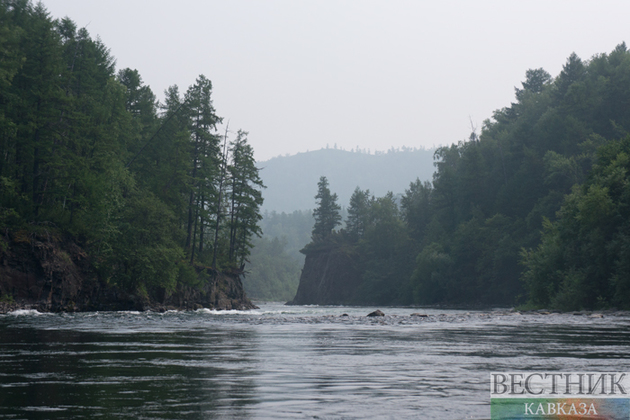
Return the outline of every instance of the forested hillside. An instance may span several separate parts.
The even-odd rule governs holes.
[[[212,104],[212,82],[202,75],[184,92],[174,85],[167,89],[165,103],[158,103],[150,88],[144,84],[138,71],[130,69],[115,70],[115,59],[101,41],[92,39],[85,28],[79,28],[69,19],[53,20],[41,3],[34,5],[26,0],[0,1],[0,205],[0,255],[8,256],[18,243],[61,242],[78,244],[102,285],[146,296],[159,292],[167,295],[182,287],[200,289],[218,272],[240,273],[250,252],[251,240],[259,231],[262,184],[245,131],[229,137],[218,134],[216,127],[221,120]],[[10,290],[0,290],[5,298],[12,298]]]
[[[522,87],[516,89],[515,102],[495,112],[491,119],[485,120],[481,135],[436,151],[437,169],[432,182],[415,181],[410,184],[399,206],[392,194],[376,197],[359,184],[349,203],[346,228],[339,230],[336,223],[326,224],[316,217],[312,242],[305,248],[306,264],[304,271],[318,270],[309,266],[309,255],[314,262],[322,252],[347,253],[355,261],[361,282],[346,303],[413,304],[509,304],[520,303],[565,309],[589,309],[613,306],[628,308],[630,288],[630,178],[630,139],[630,55],[625,44],[620,44],[613,52],[597,55],[586,62],[572,53],[558,76],[552,77],[543,69],[528,70]]]
[[[266,186],[263,210],[290,213],[296,211],[313,210],[315,205],[316,185],[321,175],[326,176],[331,186],[337,193],[343,206],[348,202],[357,184],[369,189],[375,194],[380,195],[392,191],[396,194],[402,194],[411,180],[418,178],[423,181],[431,179],[435,168],[433,164],[433,150],[405,148],[370,154],[366,151],[347,151],[331,148],[287,156],[280,156],[258,164],[261,169],[260,175]]]
[[[243,282],[247,295],[253,299],[279,301],[287,301],[293,298],[297,289],[301,271],[304,261],[304,255],[299,252],[310,240],[310,235],[313,224],[312,211],[305,210],[288,213],[264,212],[261,222],[262,237],[252,239],[254,245],[250,258],[250,263]]]
[[[430,180],[435,169],[433,162],[433,150],[405,148],[373,153],[363,150],[345,151],[334,147],[287,156],[280,156],[257,164],[261,169],[260,175],[266,187],[264,191],[264,215],[261,224],[263,236],[253,240],[254,246],[250,260],[249,270],[245,277],[244,284],[248,295],[255,299],[285,301],[291,300],[296,292],[305,256],[299,252],[309,241],[313,224],[312,209],[316,206],[317,181],[323,173],[340,197],[340,203],[347,203],[357,184],[364,185],[376,194],[384,194],[390,189],[400,194],[407,188],[410,179]]]

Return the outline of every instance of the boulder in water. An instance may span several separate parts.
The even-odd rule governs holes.
[[[372,312],[367,315],[369,317],[382,317],[386,315],[382,312],[383,311],[377,310],[373,312]]]

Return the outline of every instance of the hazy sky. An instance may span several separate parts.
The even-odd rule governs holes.
[[[551,1],[521,1],[285,0],[43,0],[53,17],[70,17],[80,27],[86,27],[94,39],[98,34],[117,60],[117,68],[136,68],[160,100],[165,88],[176,83],[184,92],[201,73],[213,81],[215,107],[234,132],[240,128],[250,132],[249,138],[258,160],[325,147],[361,148],[373,151],[403,146],[415,147],[451,144],[469,137],[471,121],[479,128],[494,110],[509,105],[528,68],[543,67],[555,77],[572,51],[584,59],[609,51],[627,38],[630,1]]]

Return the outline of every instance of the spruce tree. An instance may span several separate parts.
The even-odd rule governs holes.
[[[339,213],[341,209],[337,202],[338,197],[336,193],[332,194],[328,186],[328,179],[323,175],[318,182],[318,192],[315,197],[318,202],[318,207],[314,210],[313,215],[315,222],[312,233],[313,239],[320,238],[324,238],[330,235],[336,226],[341,225],[341,217]]]

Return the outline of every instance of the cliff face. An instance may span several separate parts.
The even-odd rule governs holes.
[[[356,262],[356,256],[344,248],[329,248],[307,252],[304,266],[295,298],[286,304],[299,305],[317,304],[322,305],[331,305],[352,304],[355,293],[361,283],[361,277]]]
[[[251,309],[255,307],[245,295],[239,275],[212,272],[205,275],[209,279],[202,287],[196,288],[180,285],[175,291],[157,290],[150,291],[145,295],[127,293],[100,280],[92,265],[86,252],[73,241],[48,234],[40,235],[21,232],[6,233],[0,245],[0,313],[20,308],[32,308],[40,311],[57,312],[66,311],[198,309],[203,307],[214,309]]]
[[[239,274],[218,273],[208,269],[200,269],[197,271],[208,270],[209,279],[205,285],[201,288],[194,288],[180,285],[174,292],[170,294],[163,290],[158,292],[156,298],[158,303],[163,307],[173,307],[191,310],[203,308],[226,310],[240,310],[253,309],[258,308],[246,297],[240,276]]]

